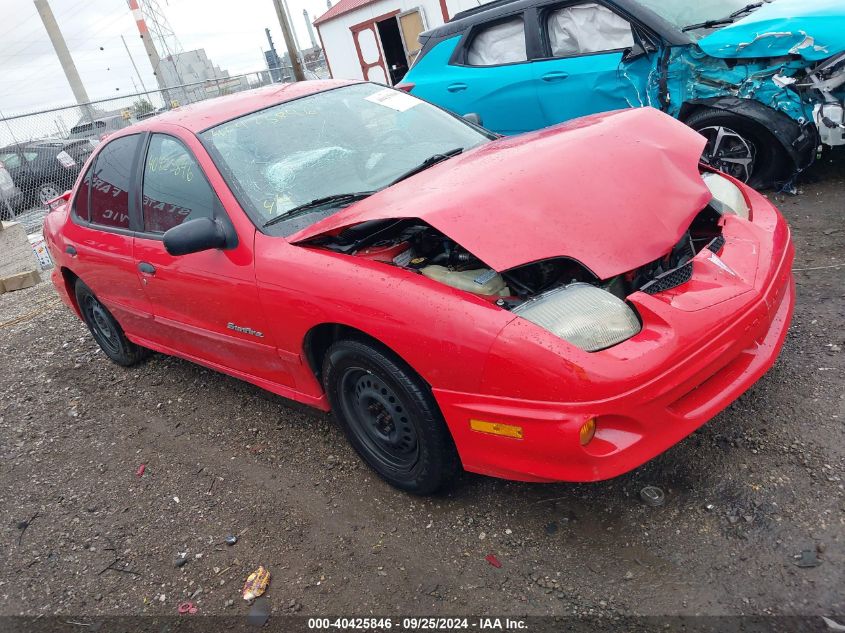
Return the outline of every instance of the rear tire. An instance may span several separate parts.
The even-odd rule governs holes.
[[[701,159],[706,163],[756,188],[765,188],[781,186],[788,180],[793,164],[786,152],[774,136],[758,123],[746,117],[728,112],[709,108],[702,108],[694,112],[685,122],[708,139]]]
[[[393,486],[407,492],[420,495],[430,494],[450,483],[460,470],[459,458],[452,438],[428,385],[408,366],[388,350],[377,344],[356,340],[342,340],[333,344],[325,355],[322,372],[324,387],[334,415],[354,449],[375,472]]]
[[[150,350],[137,345],[127,339],[123,330],[112,314],[108,311],[84,282],[77,280],[75,284],[75,297],[84,321],[95,340],[106,355],[114,362],[121,366],[128,367],[139,363],[150,355]]]

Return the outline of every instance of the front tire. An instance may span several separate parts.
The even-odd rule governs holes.
[[[322,374],[324,386],[334,415],[353,447],[373,470],[394,487],[418,495],[431,494],[451,482],[460,470],[459,459],[454,443],[428,385],[409,367],[392,353],[377,344],[356,340],[342,340],[333,344],[325,355]]]
[[[129,341],[118,322],[84,282],[77,280],[75,284],[75,297],[84,321],[95,340],[106,355],[114,362],[121,366],[128,367],[137,364],[149,356],[150,351]]]
[[[686,120],[686,124],[704,136],[708,140],[701,159],[706,163],[756,188],[768,188],[782,185],[787,181],[790,174],[791,162],[785,151],[775,137],[762,126],[746,117],[728,112],[709,108],[703,108],[696,111]]]

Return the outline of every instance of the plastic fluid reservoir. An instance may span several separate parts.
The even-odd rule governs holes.
[[[420,269],[421,274],[427,277],[456,288],[469,292],[482,295],[510,296],[510,292],[502,276],[491,269],[480,269],[460,271],[452,271],[445,267],[437,265],[430,265]]]

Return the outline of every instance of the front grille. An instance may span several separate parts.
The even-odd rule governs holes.
[[[652,295],[677,287],[687,282],[692,278],[693,268],[692,260],[683,265],[660,275],[640,288],[642,292]]]
[[[720,235],[715,238],[708,244],[706,248],[717,255],[721,251],[724,246],[726,241],[723,236]]]

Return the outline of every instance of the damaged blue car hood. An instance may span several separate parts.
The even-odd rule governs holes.
[[[710,56],[721,58],[756,58],[798,55],[808,61],[820,61],[845,50],[845,2],[841,0],[776,0],[765,4],[746,17],[715,31],[699,41],[698,46]]]

